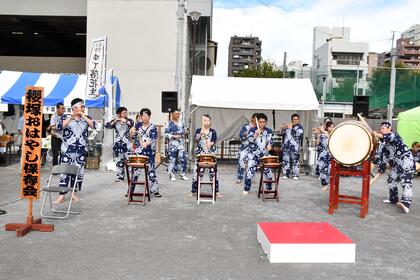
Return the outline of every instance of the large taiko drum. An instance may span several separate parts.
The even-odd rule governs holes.
[[[216,156],[214,155],[206,154],[202,154],[197,156],[197,163],[198,167],[205,168],[214,168],[216,165]]]
[[[331,133],[328,143],[328,148],[331,155],[339,164],[346,166],[355,166],[360,164],[365,160],[369,159],[369,158],[376,148],[377,144],[377,139],[371,130],[362,123],[355,121],[346,121],[336,126]]]

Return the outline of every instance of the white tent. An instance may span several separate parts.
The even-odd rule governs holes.
[[[312,128],[316,123],[317,119],[316,115],[319,105],[318,101],[311,83],[309,79],[291,79],[257,78],[218,77],[204,76],[193,76],[190,98],[190,104],[192,112],[192,130],[201,126],[199,116],[206,113],[212,117],[212,126],[218,133],[218,142],[228,139],[234,138],[238,138],[241,127],[248,122],[251,115],[256,112],[265,113],[268,117],[268,127],[273,128],[275,122],[275,130],[279,130],[282,123],[290,123],[290,117],[292,113],[298,113],[301,118],[301,122],[305,130],[305,137],[312,134]],[[273,118],[275,114],[275,121]]]

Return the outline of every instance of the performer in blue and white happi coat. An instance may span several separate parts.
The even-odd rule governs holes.
[[[319,177],[323,191],[327,190],[329,184],[329,180],[331,167],[331,158],[328,147],[328,142],[330,134],[334,127],[333,121],[327,121],[323,127],[316,130],[317,135],[318,155],[317,169],[319,170]]]
[[[150,192],[156,197],[161,197],[159,190],[158,182],[155,165],[155,160],[157,137],[157,129],[155,125],[150,122],[151,112],[148,108],[143,108],[140,112],[141,121],[136,124],[134,128],[132,128],[130,132],[131,136],[134,140],[134,152],[139,155],[143,155],[148,157],[148,173],[147,175],[150,182]],[[134,167],[134,175],[132,179],[133,181],[137,181],[140,174],[140,169]],[[133,185],[131,191],[133,193],[135,188]]]
[[[169,120],[165,126],[165,135],[168,140],[168,147],[169,163],[168,170],[169,176],[171,181],[176,181],[175,174],[175,168],[177,160],[178,160],[181,170],[180,174],[180,178],[184,180],[189,180],[186,176],[187,164],[187,157],[184,146],[185,142],[185,138],[186,128],[183,123],[179,120],[180,116],[180,110],[176,109],[171,115],[171,120]]]
[[[88,128],[95,129],[96,127],[96,122],[89,116],[85,115],[85,106],[83,100],[79,98],[76,98],[71,101],[72,111],[70,116],[66,114],[62,115],[57,124],[57,131],[62,131],[63,133],[61,148],[61,166],[66,164],[79,166],[79,173],[77,178],[67,175],[61,175],[59,185],[61,187],[69,187],[69,181],[72,188],[75,178],[77,181],[77,188],[80,192],[84,174],[85,159],[87,151]],[[60,203],[64,202],[66,192],[60,192],[58,197],[53,203]],[[77,202],[78,198],[76,194],[73,194],[72,200]]]
[[[211,117],[207,114],[202,115],[202,128],[198,128],[195,132],[195,136],[196,146],[195,155],[200,155],[207,154],[214,155],[216,150],[217,133],[211,126]],[[198,189],[198,183],[196,175],[197,173],[197,157],[195,160],[193,175],[192,186],[191,192],[188,196],[194,196]],[[215,190],[218,197],[222,197],[219,191],[219,181],[217,177],[215,179]],[[211,182],[216,175],[214,168],[209,168],[209,178]],[[199,173],[201,179],[204,175],[204,168],[200,168]]]
[[[382,151],[383,155],[379,164],[379,173],[384,173],[386,163],[388,163],[390,167],[387,181],[389,185],[389,199],[382,201],[386,203],[396,204],[404,213],[408,213],[412,202],[412,196],[413,192],[412,187],[412,181],[415,170],[415,162],[412,154],[401,138],[397,133],[392,131],[392,125],[388,122],[382,122],[380,128],[380,133],[375,133],[378,137],[383,139],[384,146]],[[398,198],[398,183],[399,181],[403,189],[403,193],[400,202]]]
[[[250,129],[248,136],[249,145],[248,148],[249,151],[248,156],[248,165],[244,185],[244,189],[243,194],[248,194],[252,184],[252,180],[257,170],[261,157],[268,156],[270,151],[272,147],[272,130],[266,127],[267,117],[265,114],[261,113],[257,114],[258,126]],[[267,180],[272,180],[272,173],[271,169],[265,168],[264,170],[264,174]],[[267,190],[271,190],[271,183],[265,185]]]
[[[283,156],[282,163],[283,179],[287,179],[288,177],[292,176],[294,180],[298,180],[299,172],[299,164],[300,152],[303,141],[303,137],[304,131],[303,126],[299,124],[300,118],[298,114],[292,114],[291,119],[292,123],[282,126],[283,140],[282,146]]]
[[[243,181],[246,165],[248,161],[248,156],[249,150],[248,148],[249,144],[248,137],[250,129],[251,129],[256,126],[256,121],[255,119],[258,113],[254,113],[251,118],[249,124],[244,125],[240,131],[239,136],[241,141],[242,141],[238,154],[238,158],[237,179],[237,184],[239,184]]]
[[[113,154],[114,160],[116,164],[117,169],[115,182],[119,182],[124,180],[125,174],[124,162],[128,159],[128,155],[132,149],[132,145],[130,139],[130,130],[134,125],[134,120],[127,118],[127,108],[123,107],[119,107],[116,112],[118,117],[105,124],[105,128],[111,129],[115,129],[115,136],[113,148]]]

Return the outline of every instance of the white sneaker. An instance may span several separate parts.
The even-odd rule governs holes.
[[[288,177],[284,175],[285,176],[280,177],[283,179],[288,179]]]
[[[295,177],[294,175],[293,180],[299,180],[299,179],[296,175]]]
[[[236,182],[236,184],[241,184],[242,182],[242,180],[237,179]]]
[[[404,205],[403,203],[399,202],[397,202],[396,205],[406,214],[410,213],[409,212],[409,208]]]
[[[382,202],[387,204],[391,204],[391,201],[388,199],[383,200]]]
[[[183,180],[189,180],[188,176],[187,178],[183,173],[181,176],[180,174],[180,178]]]
[[[242,193],[244,195],[248,195],[249,192],[244,190]]]
[[[176,180],[175,176],[171,176],[170,181],[175,182],[173,181],[177,181]]]

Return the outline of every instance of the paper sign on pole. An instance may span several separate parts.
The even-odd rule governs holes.
[[[94,98],[99,96],[99,90],[105,83],[105,78],[106,72],[105,74],[106,64],[106,49],[107,41],[106,37],[93,40],[92,43],[87,69],[86,76],[87,74],[86,89],[86,97],[90,98]]]

